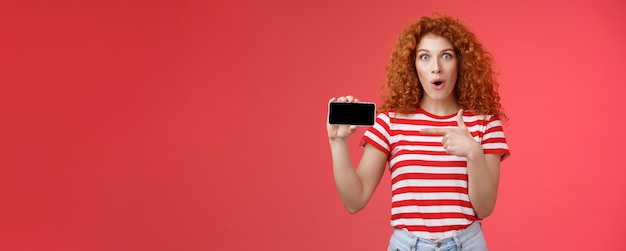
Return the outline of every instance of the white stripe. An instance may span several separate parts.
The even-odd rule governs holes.
[[[374,129],[378,131],[388,139],[389,149],[394,158],[389,160],[389,168],[398,167],[390,175],[392,179],[397,179],[398,175],[414,173],[435,174],[467,174],[466,166],[452,167],[434,167],[414,165],[397,167],[397,163],[408,160],[420,160],[440,162],[457,161],[465,161],[466,158],[449,155],[440,155],[418,154],[414,153],[394,155],[403,150],[428,151],[441,153],[445,152],[442,146],[418,146],[396,145],[392,150],[391,145],[400,141],[409,142],[441,143],[442,136],[418,136],[398,135],[391,137],[380,124],[387,125],[392,133],[396,130],[417,132],[425,128],[451,128],[455,126],[437,126],[418,124],[417,120],[440,123],[441,122],[452,122],[456,120],[456,115],[446,119],[431,118],[424,113],[410,114],[398,114],[391,112],[387,115],[380,114],[381,123],[376,125]],[[411,200],[453,200],[469,202],[469,197],[467,193],[447,192],[433,192],[393,194],[392,202]],[[415,212],[424,213],[439,213],[452,212],[475,215],[471,207],[455,206],[423,206],[411,205],[391,208],[392,215]],[[421,179],[402,179],[392,185],[392,191],[405,187],[436,187],[443,186],[448,187],[453,186],[467,188],[467,181],[451,179],[443,180]],[[472,222],[465,218],[425,219],[399,219],[391,222],[392,225],[421,226],[437,226],[468,225]],[[466,124],[475,124],[467,129],[472,133],[481,134],[494,127],[502,126],[501,120],[489,121],[493,116],[477,115],[473,116],[462,116]],[[412,232],[417,236],[432,239],[448,237],[458,232],[453,230],[442,233]],[[483,149],[508,149],[507,143],[492,143],[483,145]],[[498,138],[504,138],[504,132],[498,131],[483,135],[482,140]],[[391,118],[405,119],[408,121],[401,123],[391,123]],[[375,135],[366,134],[378,144],[380,139]],[[482,143],[480,138],[476,135],[475,140]]]
[[[467,188],[467,182],[462,180],[458,180],[450,179],[446,180],[440,179],[441,180],[423,179],[403,179],[394,183],[393,182],[391,189],[394,190],[405,187],[458,187]]]
[[[390,137],[390,136],[387,130],[383,126],[383,124],[387,126],[387,128],[390,128],[391,125],[390,118],[383,113],[382,113],[378,115],[378,118],[382,120],[383,122],[382,124],[376,123],[375,122],[374,128],[382,134],[385,138],[389,139]]]
[[[505,138],[505,136],[503,132],[501,131],[496,131],[494,132],[488,133],[483,135],[483,140],[493,138]]]
[[[391,214],[409,213],[413,213],[417,212],[422,213],[450,213],[448,212],[456,213],[460,212],[469,215],[475,215],[474,210],[471,208],[459,206],[403,206],[401,207],[396,207],[391,209]]]
[[[388,116],[384,113],[380,113],[377,117],[384,121],[386,124],[390,124],[390,117]]]
[[[413,160],[434,161],[440,161],[444,162],[453,161],[466,161],[466,158],[452,155],[439,155],[419,154],[403,154],[394,157],[393,161],[396,162],[408,160]]]
[[[489,122],[487,125],[487,129],[494,127],[501,126],[502,126],[502,124],[500,120],[496,120]],[[487,121],[489,120],[488,118]]]
[[[440,143],[442,140],[443,136],[413,136],[403,135],[399,134],[401,135],[395,135],[390,137],[390,142],[397,142],[401,140],[403,141],[414,142],[423,142],[436,143]]]
[[[421,131],[422,129],[429,128],[457,128],[457,126],[444,126],[424,125],[406,124],[400,123],[394,123],[393,126],[393,130],[414,131]],[[467,127],[470,132],[479,132],[482,126],[479,124],[478,124],[468,127]]]
[[[382,139],[380,138],[376,135],[368,131],[366,131],[365,134],[365,136],[381,146],[388,151],[390,150],[390,146]]]
[[[407,200],[454,200],[469,201],[468,195],[460,193],[403,193],[392,196],[392,202],[395,202]]]
[[[471,221],[465,218],[448,218],[444,219],[403,219],[391,220],[393,226],[402,224],[407,225],[414,225],[439,226],[462,225],[467,225],[471,223]]]
[[[426,151],[443,152],[445,151],[442,146],[430,146],[410,145],[399,145],[395,147],[400,150],[413,150]]]
[[[398,135],[390,136],[390,144],[392,144],[401,141],[410,142],[431,143],[441,143],[443,139],[443,136],[420,136],[408,135],[396,134]],[[479,142],[479,138],[478,135],[473,137],[475,141]]]
[[[463,167],[434,167],[414,166],[406,166],[395,169],[391,176],[391,180],[399,175],[409,173],[419,173],[440,174],[467,174],[467,168]]]
[[[401,113],[389,112],[389,117],[400,119],[414,119],[427,120],[431,120],[433,119],[429,117],[424,114],[419,113],[417,114],[405,114]]]
[[[395,147],[393,152],[396,153],[399,151],[404,150],[419,150],[424,151],[441,152],[445,152],[445,148],[444,150],[443,146],[407,146],[401,145],[403,146],[397,146]]]
[[[489,143],[487,144],[483,144],[483,149],[485,150],[490,149],[488,150],[499,149],[508,149],[508,148],[507,144],[503,143]]]
[[[398,145],[392,150],[391,155],[394,155],[398,152],[402,150],[420,150],[424,151],[441,152],[445,152],[445,148],[444,150],[443,146],[412,146]]]
[[[389,117],[400,119],[415,120],[437,121],[456,121],[456,115],[446,119],[435,119],[430,117],[425,114],[421,113],[411,114],[403,114],[399,113],[389,112]],[[464,123],[465,122],[473,122],[481,120],[485,120],[489,121],[490,115],[489,117],[488,115],[486,119],[483,119],[483,115],[476,115],[472,116],[463,116]]]
[[[374,128],[375,129],[382,134],[385,138],[389,138],[390,136],[386,129],[381,125],[383,124],[375,123]],[[382,116],[379,117],[384,121],[387,126],[389,125],[389,119]]]

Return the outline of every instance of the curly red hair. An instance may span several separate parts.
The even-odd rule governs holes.
[[[474,34],[467,29],[459,20],[448,16],[439,17],[423,17],[403,30],[397,42],[386,70],[386,77],[387,83],[383,97],[383,103],[378,112],[393,110],[403,113],[408,113],[415,110],[424,92],[419,82],[415,66],[416,54],[416,47],[423,36],[430,33],[443,37],[450,41],[458,57],[458,75],[454,93],[458,103],[464,109],[480,114],[491,114],[506,119],[500,103],[500,98],[497,90],[498,84],[495,80],[495,73],[492,68],[493,59],[491,54],[483,49],[482,45],[477,40]]]

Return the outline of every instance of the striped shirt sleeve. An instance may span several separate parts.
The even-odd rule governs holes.
[[[390,140],[390,121],[388,113],[380,113],[376,118],[375,124],[367,130],[364,134],[360,144],[363,148],[367,143],[372,145],[381,151],[389,155],[391,151],[389,140]]]
[[[510,155],[509,149],[507,144],[502,125],[502,122],[495,116],[491,116],[487,122],[481,143],[485,154],[502,154],[501,160],[507,159]]]

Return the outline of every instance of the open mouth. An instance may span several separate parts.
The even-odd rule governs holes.
[[[444,84],[445,82],[443,80],[437,79],[431,82],[431,84],[433,89],[436,90],[440,90],[444,88]]]

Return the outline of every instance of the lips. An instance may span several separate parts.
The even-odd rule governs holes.
[[[443,89],[445,82],[444,80],[440,79],[435,79],[430,82],[433,89],[438,90]]]

